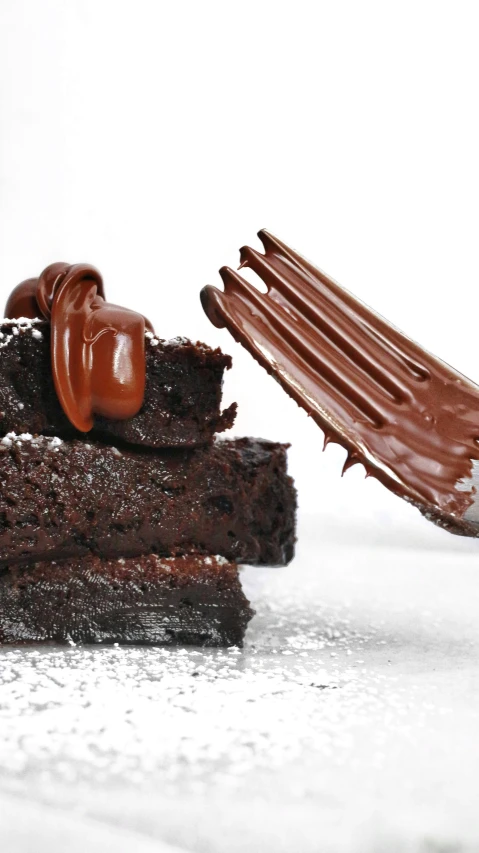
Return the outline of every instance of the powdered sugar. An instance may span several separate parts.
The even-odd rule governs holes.
[[[57,448],[63,444],[63,440],[58,437],[53,437],[48,442],[48,448],[51,449]]]
[[[48,651],[6,652],[2,655],[3,686],[0,692],[0,742],[3,773],[30,773],[45,769],[56,778],[100,781],[117,776],[144,782],[150,773],[159,773],[164,783],[172,783],[187,772],[195,777],[227,765],[234,776],[262,766],[277,767],[297,756],[309,741],[321,750],[339,749],[346,736],[344,711],[347,705],[349,716],[348,728],[373,710],[380,711],[374,694],[366,689],[364,676],[359,691],[355,672],[333,673],[318,665],[313,672],[300,660],[289,665],[253,656],[245,670],[243,653],[188,651],[184,649],[129,650],[120,648],[101,651],[77,649]],[[14,707],[24,709],[20,720],[7,710]],[[19,738],[29,748],[19,749]]]
[[[103,782],[115,778],[145,783],[152,774],[164,785],[187,784],[214,773],[234,779],[262,768],[278,768],[296,759],[313,744],[315,751],[344,762],[351,739],[365,721],[389,715],[391,726],[401,726],[401,692],[390,675],[375,672],[362,665],[363,651],[376,643],[377,626],[361,632],[351,627],[349,609],[343,605],[337,610],[313,604],[304,587],[297,588],[292,570],[290,574],[249,570],[253,605],[258,609],[243,650],[80,648],[2,652],[3,683],[0,689],[0,751],[2,771],[11,774],[46,772],[53,780]],[[13,710],[23,708],[20,718]]]
[[[13,649],[0,651],[0,789],[14,791],[23,809],[32,800],[49,802],[66,815],[87,815],[120,827],[134,828],[158,842],[165,839],[195,853],[243,853],[254,850],[269,853],[376,850],[477,849],[478,698],[477,554],[464,541],[446,536],[420,519],[397,531],[390,519],[380,519],[388,534],[377,544],[375,526],[315,517],[306,534],[302,523],[299,558],[284,570],[248,569],[244,572],[245,589],[256,611],[243,650],[104,648]],[[459,842],[459,833],[470,831],[471,844]]]
[[[0,320],[0,327],[9,329],[10,333],[0,330],[0,349],[7,347],[9,343],[21,334],[30,333],[34,339],[41,340],[43,335],[40,329],[36,327],[39,324],[44,325],[46,321],[39,319],[20,318],[10,319]]]
[[[0,439],[0,445],[6,447],[10,447],[14,444],[21,446],[24,443],[31,443],[35,446],[40,446],[44,445],[48,450],[55,450],[64,443],[59,437],[51,437],[39,435],[33,435],[30,433],[25,433],[17,434],[14,432],[10,432]]]
[[[13,432],[9,432],[0,440],[0,444],[10,448],[14,443],[19,444],[26,442],[34,441],[32,434],[28,433],[17,434]],[[35,442],[39,439],[35,438]]]
[[[33,328],[36,324],[44,324],[46,321],[39,318],[32,319],[30,318],[21,317],[19,318],[6,318],[0,319],[0,326],[20,327],[23,330],[29,330]],[[18,334],[18,328],[17,331]]]
[[[145,336],[146,338],[149,342],[150,346],[155,347],[159,345],[161,343],[168,343],[151,332],[147,330],[146,332],[145,330]]]

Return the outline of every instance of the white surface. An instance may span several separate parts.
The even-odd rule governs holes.
[[[245,586],[257,611],[244,650],[92,649],[13,650],[0,652],[0,791],[17,802],[16,810],[2,809],[0,823],[1,849],[23,853],[25,833],[40,853],[64,850],[66,834],[100,840],[111,830],[120,850],[148,851],[152,838],[195,853],[281,853],[285,851],[351,853],[439,853],[479,851],[478,797],[479,727],[479,591],[477,543],[455,539],[418,518],[410,527],[353,524],[346,530],[333,519],[304,521],[298,561],[286,570],[245,570]],[[48,804],[44,822],[30,819],[36,804]],[[25,820],[19,838],[12,829],[22,808]]]

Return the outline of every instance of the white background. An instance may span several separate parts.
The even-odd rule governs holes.
[[[292,441],[291,468],[299,486],[301,507],[322,519],[357,516],[379,520],[392,511],[403,517],[414,512],[356,469],[339,479],[343,451],[333,447],[323,456],[321,432],[226,334],[213,328],[202,313],[197,293],[204,283],[219,283],[218,267],[236,264],[240,245],[253,241],[260,226],[273,231],[431,350],[474,378],[479,375],[475,314],[479,308],[477,235],[479,214],[478,47],[477,4],[468,2],[209,2],[168,2],[141,0],[0,0],[0,288],[3,301],[12,286],[56,260],[87,261],[101,268],[109,297],[149,314],[161,336],[186,335],[220,345],[234,356],[235,368],[228,376],[225,395],[240,404],[236,432]]]

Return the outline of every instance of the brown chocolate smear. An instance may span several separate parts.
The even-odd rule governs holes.
[[[153,331],[150,323],[140,314],[105,301],[102,277],[94,267],[84,264],[55,263],[46,268],[38,279],[30,279],[17,286],[8,299],[5,312],[7,317],[43,318],[51,322],[51,364],[56,391],[63,409],[73,426],[83,432],[88,432],[93,426],[94,414],[118,420],[127,419],[137,414],[143,402],[146,377],[145,352],[145,328]]]
[[[262,293],[231,268],[220,269],[225,291],[209,286],[200,293],[205,312],[217,327],[226,327],[233,335],[325,431],[325,445],[333,440],[349,451],[344,470],[357,462],[396,494],[418,506],[429,518],[457,533],[479,536],[479,516],[474,497],[476,492],[472,479],[479,454],[479,387],[434,356],[429,354],[280,240],[265,231],[259,231],[265,254],[248,247],[241,248],[241,267],[250,267],[266,284],[268,293]]]

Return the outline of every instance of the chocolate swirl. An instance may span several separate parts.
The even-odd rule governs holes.
[[[63,409],[73,426],[84,433],[92,429],[95,413],[108,418],[123,420],[134,416],[142,406],[146,381],[145,358],[145,329],[153,331],[151,324],[141,315],[128,309],[108,303],[105,299],[102,276],[94,267],[84,264],[55,263],[46,268],[39,278],[24,281],[13,290],[7,302],[5,313],[7,317],[43,318],[51,323],[51,360],[53,377],[57,394]]]

